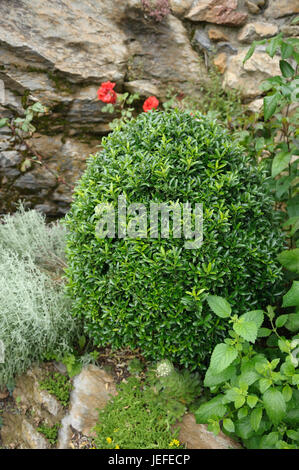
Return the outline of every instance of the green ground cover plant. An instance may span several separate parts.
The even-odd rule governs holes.
[[[56,397],[63,406],[65,407],[68,405],[72,388],[72,383],[70,382],[69,378],[58,372],[48,373],[44,379],[39,382],[39,386],[41,390],[45,390]]]
[[[96,448],[105,449],[159,449],[184,448],[178,439],[179,429],[173,429],[172,425],[182,416],[200,393],[200,382],[198,376],[187,371],[177,371],[170,362],[164,361],[157,365],[153,366],[143,379],[137,374],[119,385],[117,396],[111,398],[104,409],[99,412],[99,418],[95,430],[97,436],[94,442]]]
[[[55,424],[51,426],[50,426],[45,423],[43,423],[38,426],[37,431],[44,435],[51,445],[55,445],[57,443],[59,430],[60,427],[60,423]]]

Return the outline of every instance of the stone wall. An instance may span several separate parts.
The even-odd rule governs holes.
[[[96,151],[102,135],[108,132],[112,116],[102,111],[102,103],[96,100],[96,91],[101,82],[109,80],[116,82],[116,92],[137,91],[144,97],[154,94],[163,100],[170,90],[199,97],[202,84],[210,81],[206,65],[213,62],[223,75],[223,86],[240,89],[245,103],[251,103],[252,109],[258,109],[261,103],[258,85],[267,76],[279,73],[278,58],[269,59],[262,46],[244,66],[242,60],[251,42],[256,39],[272,37],[281,31],[287,36],[299,36],[299,26],[290,25],[292,18],[299,13],[299,0],[171,0],[171,12],[161,23],[145,15],[141,0],[51,0],[0,0],[0,78],[5,84],[5,95],[0,104],[0,117],[23,115],[22,95],[41,102],[50,109],[49,115],[41,120],[41,127],[29,144],[44,157],[48,168],[37,164],[22,165],[29,150],[14,143],[5,128],[0,129],[0,213],[13,210],[19,198],[24,199],[29,207],[34,207],[53,217],[62,216],[68,209],[71,198],[71,187],[83,171],[88,154]],[[67,185],[53,176],[51,169],[58,172]]]

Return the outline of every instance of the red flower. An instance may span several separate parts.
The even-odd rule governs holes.
[[[97,92],[98,98],[101,102],[115,104],[117,96],[116,92],[112,89],[114,88],[116,84],[109,81],[107,82],[103,82]]]
[[[159,103],[158,99],[154,96],[150,96],[150,97],[146,99],[143,105],[143,108],[144,112],[147,112],[153,109],[157,109]]]

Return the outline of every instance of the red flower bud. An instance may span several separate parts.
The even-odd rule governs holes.
[[[159,105],[159,100],[154,96],[150,96],[150,97],[146,99],[143,105],[143,108],[144,112],[147,112],[153,109],[157,109],[157,108]]]
[[[97,92],[98,99],[104,103],[108,103],[115,104],[117,98],[117,94],[116,93],[113,89],[114,88],[116,84],[109,81],[107,82],[103,82]]]

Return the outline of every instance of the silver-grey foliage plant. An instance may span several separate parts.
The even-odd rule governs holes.
[[[58,272],[64,264],[64,249],[65,229],[58,224],[48,226],[42,215],[34,211],[25,212],[22,206],[16,215],[4,217],[4,223],[0,225],[0,340],[3,344],[5,349],[5,360],[0,365],[0,387],[10,382],[14,376],[23,372],[34,362],[54,353],[59,356],[69,352],[74,341],[78,337],[79,331],[78,324],[70,314],[70,300],[65,296],[64,285]]]

